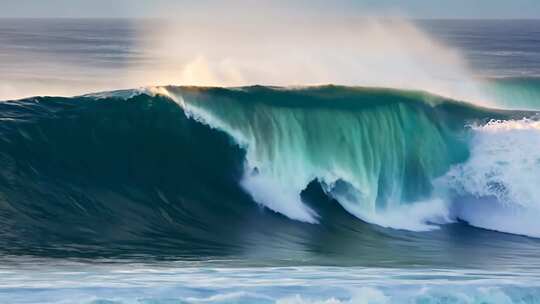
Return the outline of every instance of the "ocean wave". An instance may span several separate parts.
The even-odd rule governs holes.
[[[537,214],[534,181],[537,177],[535,146],[537,134],[535,112],[493,110],[418,91],[332,86],[292,88],[254,86],[238,88],[164,87],[94,94],[71,98],[41,97],[0,103],[0,233],[4,241],[3,251],[39,254],[45,250],[49,254],[86,254],[98,250],[100,254],[173,252],[177,256],[206,256],[234,254],[273,255],[276,248],[289,248],[278,253],[285,257],[288,250],[308,246],[324,251],[320,240],[357,238],[366,242],[384,242],[390,233],[362,222],[403,230],[422,231],[438,229],[461,219],[481,228],[535,236],[536,226],[517,219],[503,208],[524,209],[528,215]],[[486,204],[501,212],[488,223],[478,209]],[[505,161],[510,169],[497,175],[486,175]],[[489,196],[497,196],[496,202],[488,201]],[[520,146],[520,154],[510,148]]]
[[[325,192],[336,200],[348,211],[363,220],[386,227],[414,230],[423,230],[436,228],[432,223],[450,223],[449,207],[442,197],[435,196],[432,181],[469,157],[471,135],[465,128],[467,121],[481,121],[492,117],[504,115],[455,101],[419,92],[407,92],[382,89],[370,89],[335,87],[314,88],[290,90],[259,88],[248,88],[232,91],[162,88],[164,94],[176,100],[190,116],[231,136],[246,152],[246,165],[241,184],[257,202],[292,219],[316,223],[318,216],[302,202],[301,193],[311,181],[316,180],[323,185]]]

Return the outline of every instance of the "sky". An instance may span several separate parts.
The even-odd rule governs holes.
[[[535,19],[540,18],[540,0],[334,0],[290,0],[258,1],[240,0],[220,1],[200,0],[196,1],[174,0],[0,0],[0,18],[12,17],[19,18],[50,18],[58,17],[81,18],[215,18],[236,16],[257,18],[310,16],[315,17],[335,16],[344,17],[395,15],[414,18],[520,19]]]

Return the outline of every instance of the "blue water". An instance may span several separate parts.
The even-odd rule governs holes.
[[[512,21],[446,20],[414,21],[433,39],[459,51],[492,102],[484,105],[434,94],[423,89],[323,86],[300,88],[261,86],[214,88],[172,86],[131,89],[154,81],[126,78],[126,71],[148,71],[164,62],[139,34],[162,23],[154,20],[0,20],[0,100],[0,155],[0,303],[381,303],[540,303],[540,200],[537,186],[540,181],[540,21]]]
[[[540,55],[538,51],[538,38],[540,33],[538,20],[433,20],[419,22],[421,27],[436,37],[450,45],[457,47],[466,57],[468,62],[472,65],[477,73],[489,77],[540,77]]]

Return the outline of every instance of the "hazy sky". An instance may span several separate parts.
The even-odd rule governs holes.
[[[174,0],[0,0],[0,17],[166,17],[179,18],[188,16],[192,18],[206,17],[213,18],[219,18],[223,16],[236,16],[260,18],[271,16],[345,16],[384,15],[399,15],[417,18],[540,18],[540,0],[334,0],[310,0],[238,1],[218,1],[200,0],[196,1]]]

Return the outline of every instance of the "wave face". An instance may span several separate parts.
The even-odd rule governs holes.
[[[325,192],[337,200],[351,213],[365,220],[386,226],[402,228],[422,228],[420,223],[414,223],[423,219],[408,219],[404,222],[393,222],[390,213],[400,207],[429,196],[431,185],[430,181],[446,172],[450,165],[464,160],[468,156],[466,141],[457,134],[458,130],[452,125],[458,117],[442,117],[442,113],[428,103],[422,102],[428,97],[418,93],[405,94],[386,90],[349,89],[336,87],[328,87],[306,90],[284,90],[256,87],[238,90],[169,90],[190,116],[212,127],[223,131],[232,136],[236,142],[246,150],[246,167],[241,184],[256,201],[290,218],[313,223],[317,222],[317,214],[302,202],[301,193],[311,181],[317,180],[323,185]],[[433,99],[433,103],[445,101]]]
[[[448,250],[431,242],[466,228],[458,220],[483,228],[534,236],[539,227],[532,221],[517,221],[524,213],[530,218],[539,212],[535,182],[540,171],[536,149],[540,132],[533,112],[489,110],[421,92],[332,86],[301,88],[255,87],[236,88],[161,87],[140,91],[122,91],[69,98],[41,97],[0,103],[0,235],[5,242],[1,249],[10,253],[101,255],[164,253],[194,257],[221,255],[268,256],[308,260],[316,253],[336,254],[336,242],[353,257],[392,261],[397,258],[389,252],[403,252],[413,239],[420,249],[399,259],[408,263],[453,262],[460,260],[447,252],[427,258],[421,254]],[[519,154],[511,147],[517,145],[524,145]],[[480,213],[489,211],[494,215],[488,219]],[[440,229],[412,235],[408,231],[422,231]],[[490,232],[469,231],[470,236]],[[382,229],[381,225],[406,231]]]
[[[334,87],[289,90],[253,87],[235,90],[168,88],[166,93],[175,99],[192,118],[229,134],[246,152],[246,166],[241,183],[254,200],[292,219],[316,223],[319,216],[302,202],[301,193],[313,181],[319,181],[326,193],[340,203],[347,211],[363,220],[386,227],[414,230],[425,230],[433,227],[430,222],[451,222],[451,215],[445,201],[434,193],[433,181],[447,172],[452,166],[468,159],[472,132],[465,127],[471,122],[504,117],[502,113],[495,113],[420,92],[407,92],[382,89],[369,89]]]

